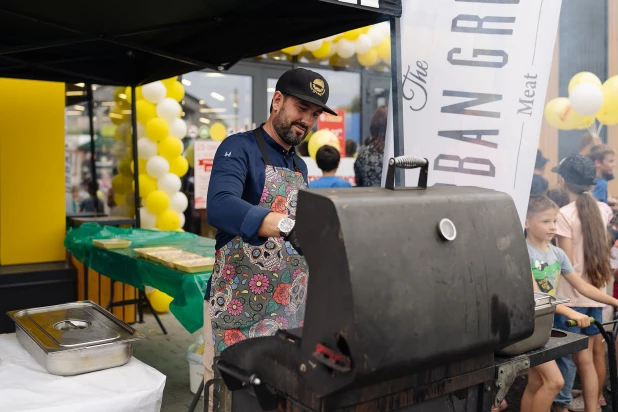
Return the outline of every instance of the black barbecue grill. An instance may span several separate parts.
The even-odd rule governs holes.
[[[310,268],[310,276],[304,328],[277,332],[277,336],[256,338],[240,342],[223,351],[216,365],[228,389],[248,391],[256,395],[263,410],[300,411],[488,411],[502,400],[517,374],[531,367],[586,348],[586,337],[556,331],[545,348],[510,358],[498,358],[494,352],[528,337],[534,332],[534,301],[527,249],[514,203],[508,195],[491,190],[468,187],[426,187],[428,165],[425,159],[398,158],[391,161],[386,188],[377,188],[300,191],[297,223],[297,232]],[[422,166],[419,188],[393,188],[394,168]]]

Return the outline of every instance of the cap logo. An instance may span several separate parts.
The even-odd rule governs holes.
[[[318,78],[319,79],[316,79],[310,83],[310,87],[313,92],[319,96],[323,96],[325,92],[325,85],[323,80]]]

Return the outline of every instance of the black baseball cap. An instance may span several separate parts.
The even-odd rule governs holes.
[[[587,157],[579,155],[564,158],[559,165],[552,168],[552,172],[558,173],[561,176],[568,182],[577,185],[590,186],[594,185],[596,177],[596,169],[594,163]]]
[[[276,85],[276,91],[280,91],[281,93],[291,95],[300,99],[317,105],[323,108],[327,112],[335,116],[338,114],[326,105],[329,95],[329,86],[323,76],[313,71],[301,68],[286,71],[279,79]]]

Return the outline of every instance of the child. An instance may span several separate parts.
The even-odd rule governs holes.
[[[350,183],[340,178],[335,176],[340,162],[340,155],[337,149],[328,145],[324,145],[316,152],[316,161],[317,165],[322,171],[323,177],[310,183],[309,184],[309,188],[336,188],[351,187]]]
[[[594,163],[596,170],[596,174],[597,178],[595,184],[592,194],[599,201],[612,205],[616,203],[615,199],[608,197],[608,182],[614,178],[613,173],[616,163],[614,150],[608,145],[601,144],[592,147],[589,152],[588,156]]]
[[[591,159],[579,155],[565,158],[554,171],[559,173],[561,186],[567,193],[571,203],[561,208],[558,216],[557,237],[557,244],[566,254],[573,264],[575,272],[581,274],[582,280],[596,289],[605,288],[611,277],[610,256],[607,226],[612,216],[612,211],[606,204],[595,200],[591,195],[597,173],[595,165]],[[601,393],[606,374],[605,363],[605,349],[602,337],[596,327],[582,329],[564,327],[564,319],[556,316],[555,327],[589,336],[590,341],[587,349],[571,356],[558,359],[557,363],[565,380],[565,385],[559,396],[555,400],[558,412],[565,412],[567,407],[573,411],[598,411],[605,401]],[[558,288],[556,294],[570,299],[569,306],[574,310],[597,319],[602,319],[603,303],[607,301],[584,295],[564,281]],[[571,391],[577,371],[582,382],[583,396],[573,400]]]
[[[532,196],[529,203],[525,225],[527,236],[526,237],[535,290],[551,294],[555,294],[562,277],[576,290],[583,295],[603,303],[618,306],[618,300],[613,298],[591,285],[583,281],[579,274],[575,272],[567,256],[564,251],[550,243],[557,231],[557,224],[559,209],[553,201],[544,196]],[[550,408],[554,399],[564,385],[564,381],[556,362],[552,361],[530,369],[528,375],[528,383],[521,402],[521,412],[547,412]],[[564,305],[558,305],[555,312],[567,319],[576,320],[579,328],[590,328],[589,316],[578,312]],[[555,323],[555,327],[560,326]]]

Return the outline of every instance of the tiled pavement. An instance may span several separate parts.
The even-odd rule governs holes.
[[[137,342],[134,346],[134,356],[138,359],[151,366],[167,376],[163,397],[161,412],[187,412],[194,395],[189,389],[189,365],[185,358],[185,353],[188,347],[193,343],[200,332],[191,335],[186,331],[173,315],[168,313],[159,315],[169,334],[164,335],[151,314],[145,312],[143,324],[136,323],[131,326],[146,335],[147,339]],[[194,411],[203,412],[203,402],[201,399]]]

